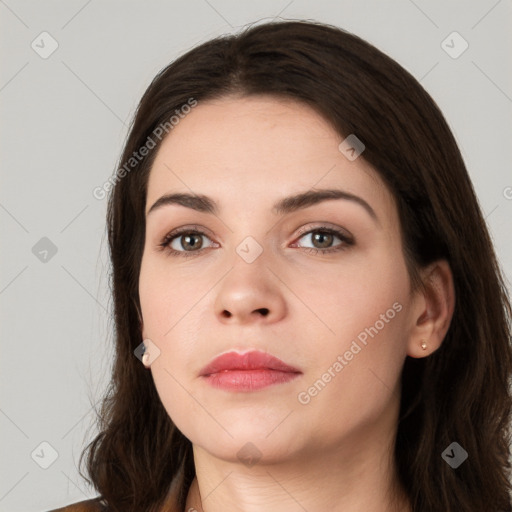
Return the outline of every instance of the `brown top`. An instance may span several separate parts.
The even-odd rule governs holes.
[[[107,510],[101,503],[102,499],[100,495],[98,497],[74,503],[61,508],[55,509],[47,512],[106,512]],[[169,492],[164,502],[161,512],[181,512],[177,505],[177,496],[179,489],[183,482],[183,472],[181,469],[178,473],[177,478],[174,480]]]
[[[47,512],[104,512],[104,509],[99,502],[99,498],[95,498],[74,503],[61,508],[55,509]],[[167,512],[179,512],[175,504],[166,502],[164,510]]]
[[[99,498],[95,498],[86,500],[71,504],[67,506],[50,511],[48,512],[100,512],[104,509],[102,508]]]

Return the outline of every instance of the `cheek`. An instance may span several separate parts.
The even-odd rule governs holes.
[[[329,300],[324,300],[322,313],[330,322],[330,326],[336,333],[330,337],[335,341],[323,345],[323,351],[316,351],[313,342],[307,349],[311,355],[313,366],[301,395],[301,403],[306,403],[329,424],[350,420],[354,426],[359,422],[372,422],[385,410],[397,388],[406,354],[407,311],[409,292],[409,280],[405,264],[399,257],[380,260],[379,265],[370,265],[364,268],[343,274],[344,281],[337,284],[329,294]],[[334,409],[332,403],[338,404]]]
[[[314,329],[324,337],[334,343],[345,343],[376,324],[379,332],[389,332],[392,323],[397,333],[399,310],[408,296],[409,281],[405,265],[401,258],[391,254],[380,253],[380,257],[374,256],[347,258],[346,264],[326,265],[315,272],[310,271],[297,272],[295,277],[289,276],[288,280],[293,286],[294,293],[300,301],[294,300],[298,323],[311,324],[313,338]]]
[[[406,354],[407,311],[409,292],[409,279],[403,259],[391,254],[387,257],[381,257],[367,264],[333,271],[330,275],[320,274],[310,298],[315,297],[314,307],[329,329],[328,336],[318,336],[318,321],[316,332],[312,328],[304,339],[303,351],[309,355],[310,367],[298,399],[301,404],[308,404],[326,426],[338,423],[350,428],[349,424],[372,422],[385,410],[397,387]]]
[[[178,271],[163,257],[149,259],[142,262],[139,283],[139,295],[144,324],[144,336],[167,342],[171,337],[174,330],[181,326],[183,320],[189,321],[195,314],[202,297],[213,286],[212,275],[198,278],[198,272],[182,266]]]
[[[178,278],[175,271],[170,275],[170,265],[149,258],[142,261],[139,282],[139,295],[143,319],[143,337],[150,339],[160,350],[159,357],[152,362],[151,371],[160,398],[169,415],[177,419],[196,413],[194,402],[185,390],[188,386],[194,364],[198,364],[197,347],[204,343],[201,339],[202,332],[197,317],[202,315],[207,303],[200,300],[207,290],[207,282],[200,287],[193,275],[187,275],[187,271],[180,272]],[[193,279],[195,286],[189,286]]]

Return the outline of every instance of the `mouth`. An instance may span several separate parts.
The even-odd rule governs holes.
[[[302,374],[300,370],[285,363],[281,360],[269,354],[259,351],[253,351],[242,354],[232,351],[216,358],[200,371],[200,376],[209,384],[217,388],[234,391],[253,391],[277,384],[287,383]]]

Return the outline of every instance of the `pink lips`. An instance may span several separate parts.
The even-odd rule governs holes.
[[[231,352],[224,354],[216,358],[200,371],[200,376],[204,378],[214,387],[234,391],[253,391],[273,384],[284,383],[300,375],[301,371],[288,365],[279,359],[266,353],[258,351],[253,351],[242,354]]]

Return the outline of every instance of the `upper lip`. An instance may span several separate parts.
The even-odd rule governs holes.
[[[246,370],[259,370],[263,369],[274,370],[293,373],[301,373],[300,370],[288,365],[281,360],[267,353],[259,351],[251,351],[241,354],[234,351],[223,354],[215,358],[206,366],[200,372],[200,376],[206,376],[223,371]]]

